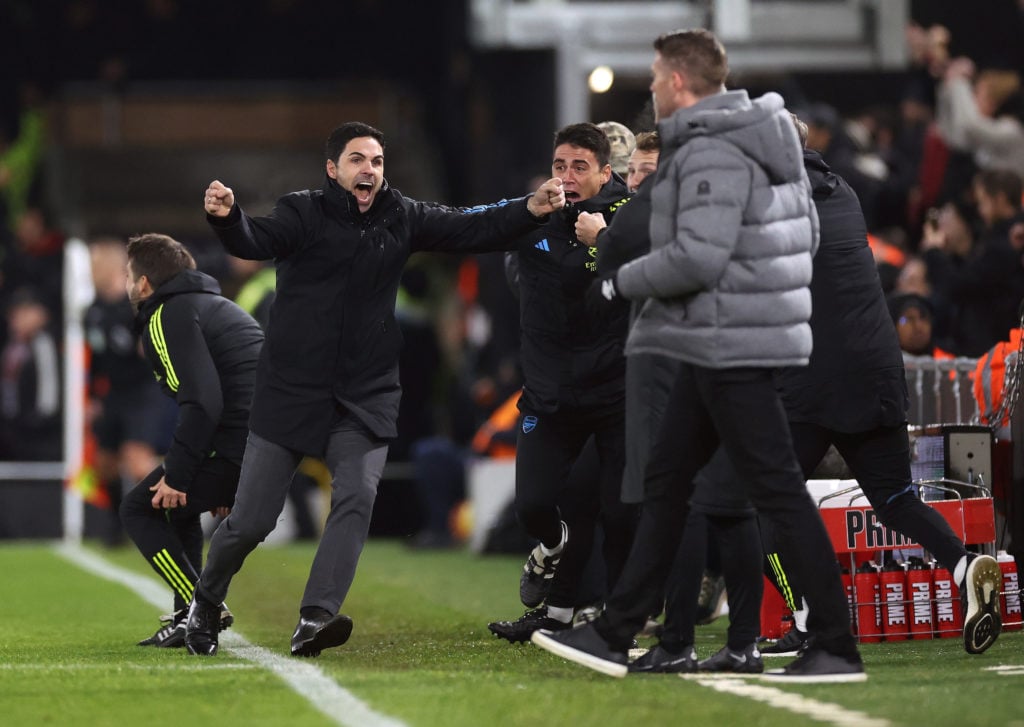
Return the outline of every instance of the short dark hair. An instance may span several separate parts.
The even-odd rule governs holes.
[[[355,138],[370,137],[375,139],[380,143],[382,150],[385,146],[385,140],[383,132],[363,122],[354,121],[344,123],[333,130],[327,140],[325,147],[326,158],[331,161],[336,162],[344,150],[348,142]]]
[[[729,71],[726,51],[715,35],[705,28],[675,30],[661,35],[654,41],[653,46],[669,64],[686,74],[692,92],[696,95],[702,97],[716,93],[724,84]]]
[[[145,275],[155,290],[182,271],[196,269],[195,259],[181,243],[166,235],[155,233],[147,233],[130,238],[127,247],[128,259],[136,278]]]
[[[636,135],[636,149],[647,153],[654,152],[660,152],[660,137],[657,131],[642,132]]]
[[[1019,175],[1011,170],[993,169],[987,169],[977,173],[973,180],[975,184],[983,189],[987,195],[994,198],[1004,194],[1014,210],[1020,210],[1024,185]]]
[[[566,126],[556,132],[554,138],[553,148],[566,144],[590,150],[595,154],[598,164],[602,168],[609,164],[611,153],[611,145],[606,133],[598,126],[589,122],[582,122]]]

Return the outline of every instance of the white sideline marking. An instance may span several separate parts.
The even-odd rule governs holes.
[[[890,727],[891,723],[886,719],[872,717],[864,713],[846,709],[838,705],[819,701],[771,687],[763,686],[735,679],[698,679],[693,682],[715,690],[753,699],[784,710],[807,716],[813,719],[841,727]]]
[[[252,645],[234,629],[221,634],[220,642],[226,653],[253,663],[272,672],[279,677],[292,689],[332,721],[344,727],[407,727],[404,723],[394,718],[378,713],[311,664],[294,658],[281,656],[262,647]],[[92,553],[74,545],[60,544],[55,547],[56,552],[82,569],[108,580],[121,584],[158,609],[166,607],[169,593],[165,585],[155,580],[121,568]]]
[[[217,670],[248,670],[260,668],[257,664],[224,663],[212,664],[200,664],[193,660],[188,663],[175,664],[170,663],[157,666],[153,664],[117,664],[116,671],[130,670],[151,671],[157,668],[163,671],[196,671],[212,669]],[[94,670],[108,670],[112,668],[109,664],[93,663],[53,664],[30,663],[2,663],[0,667],[0,671],[63,671]]]
[[[992,671],[997,673],[1002,676],[1017,676],[1024,675],[1024,665],[998,665],[996,666],[983,667],[985,671]]]

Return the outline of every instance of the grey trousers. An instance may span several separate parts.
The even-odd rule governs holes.
[[[334,614],[338,612],[351,586],[360,555],[367,537],[373,505],[388,449],[351,415],[345,415],[334,424],[326,447],[325,461],[332,474],[331,508],[310,572],[300,607],[317,606]],[[219,526],[212,537],[207,560],[196,587],[198,594],[209,603],[219,604],[225,600],[232,577],[240,570],[245,559],[274,528],[283,509],[290,481],[303,455],[249,432],[237,493],[231,513]]]

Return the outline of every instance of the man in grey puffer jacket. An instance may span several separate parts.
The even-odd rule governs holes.
[[[628,644],[648,614],[659,610],[657,600],[680,539],[694,478],[720,445],[740,475],[752,502],[787,538],[780,546],[809,577],[815,592],[805,594],[814,619],[815,644],[774,677],[788,681],[847,682],[867,679],[852,635],[837,559],[795,457],[785,414],[773,382],[775,367],[807,365],[811,349],[809,284],[818,237],[817,220],[796,131],[777,93],[751,100],[745,91],[724,91],[728,69],[724,48],[707,30],[681,30],[657,38],[651,88],[662,141],[662,158],[652,189],[651,252],[627,264],[601,284],[604,297],[649,298],[628,336],[626,355],[653,353],[682,361],[646,471],[643,513],[630,558],[601,618],[586,627],[557,634],[534,633],[535,644],[608,675],[625,676]],[[753,671],[761,656],[754,647],[734,655],[736,671]],[[690,661],[692,652],[664,657]]]

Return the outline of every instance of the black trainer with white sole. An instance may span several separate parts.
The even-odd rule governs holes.
[[[625,677],[628,672],[628,657],[626,652],[614,650],[597,631],[592,623],[580,627],[556,633],[544,630],[535,631],[531,639],[532,643],[549,652],[580,665],[610,676],[620,678]]]
[[[993,557],[986,555],[977,555],[968,562],[963,586],[961,592],[964,616],[963,640],[965,650],[971,654],[981,654],[995,642],[1001,631],[1000,594],[1002,587],[1002,573],[998,563]]]
[[[852,683],[863,682],[867,679],[862,660],[857,652],[847,655],[839,655],[833,654],[812,646],[793,662],[781,669],[768,670],[762,674],[762,680],[784,683]]]
[[[795,657],[807,649],[808,645],[809,633],[800,630],[794,626],[784,635],[773,644],[767,646],[763,646],[760,650],[761,656],[774,657]]]

